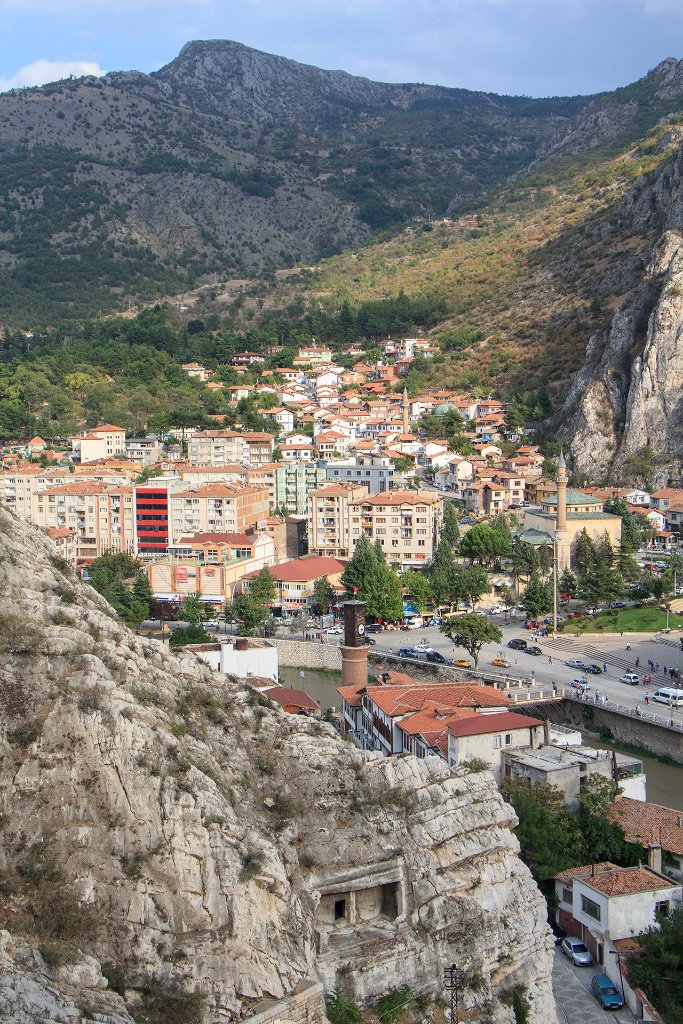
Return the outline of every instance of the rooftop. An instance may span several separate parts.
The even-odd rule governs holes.
[[[556,876],[558,880],[570,880],[579,879],[591,888],[605,896],[612,897],[631,895],[648,892],[655,892],[663,889],[680,888],[673,880],[666,878],[649,868],[644,866],[621,868],[609,862],[598,863],[598,864],[569,869]]]
[[[657,804],[641,801],[626,797],[620,797],[615,801],[610,813],[610,818],[623,828],[627,842],[639,843],[645,847],[661,846],[663,850],[679,856],[683,856],[683,815],[680,811]]]

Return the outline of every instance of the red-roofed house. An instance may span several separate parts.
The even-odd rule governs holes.
[[[521,747],[536,749],[543,742],[544,721],[507,711],[502,711],[494,714],[480,714],[450,724],[448,728],[448,760],[451,765],[461,764],[475,758],[488,762],[497,781],[503,782],[503,751]]]
[[[264,695],[279,705],[287,713],[307,716],[320,715],[320,706],[305,690],[280,686],[275,686],[262,691]]]
[[[320,556],[299,558],[268,567],[275,580],[277,595],[272,607],[281,608],[283,613],[294,613],[312,604],[315,581],[325,576],[333,586],[339,583],[345,564],[333,558]],[[252,580],[259,574],[253,571],[242,578],[243,590],[248,591]]]

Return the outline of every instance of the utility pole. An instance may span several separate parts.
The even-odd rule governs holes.
[[[462,973],[457,965],[453,964],[444,969],[444,988],[450,992],[450,1020],[451,1024],[459,1024],[459,995],[462,983]]]

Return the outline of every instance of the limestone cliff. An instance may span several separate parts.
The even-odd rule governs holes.
[[[247,1017],[265,997],[282,998],[307,979],[342,985],[358,1000],[366,1003],[399,983],[436,996],[443,966],[456,960],[466,971],[465,1005],[491,1024],[512,1024],[511,995],[515,988],[527,994],[532,1024],[552,1024],[556,1018],[550,991],[550,956],[543,899],[517,854],[513,812],[502,800],[490,776],[409,758],[387,761],[363,754],[321,723],[287,717],[238,683],[221,680],[189,653],[176,655],[123,629],[106,603],[65,568],[41,534],[0,510],[0,1018],[17,1024],[78,1023],[94,1013],[106,1024],[204,1020],[213,1024]]]
[[[617,219],[630,221],[634,235],[656,227],[659,234],[645,272],[616,310],[609,329],[590,338],[585,359],[566,400],[559,422],[560,435],[569,439],[575,466],[592,479],[630,477],[633,473],[624,469],[628,459],[648,446],[654,451],[653,482],[659,484],[680,474],[683,463],[683,348],[680,343],[683,326],[683,147],[652,177],[640,179],[621,205]]]

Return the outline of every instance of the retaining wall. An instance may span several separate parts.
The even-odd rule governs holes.
[[[341,652],[338,646],[328,643],[323,643],[274,637],[268,637],[269,641],[275,645],[278,651],[279,664],[284,667],[293,667],[329,670],[341,670],[342,664]]]
[[[243,1019],[243,1024],[268,1024],[276,1021],[280,1024],[324,1024],[325,1019],[324,1010],[323,985],[315,982],[307,982],[299,985],[293,994],[282,1000],[273,1002],[258,1013]]]
[[[555,724],[569,725],[599,734],[600,727],[608,727],[617,741],[634,744],[656,755],[668,756],[683,764],[683,733],[637,718],[623,715],[608,708],[571,700],[561,700],[543,705],[542,715]]]

